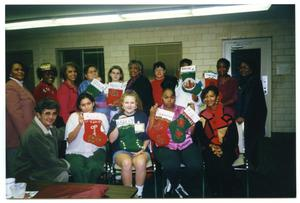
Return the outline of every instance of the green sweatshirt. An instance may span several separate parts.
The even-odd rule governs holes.
[[[64,171],[68,171],[69,166],[65,160],[58,158],[58,140],[64,140],[64,128],[57,129],[56,127],[51,128],[52,135],[48,134],[44,134],[42,130],[37,124],[34,119],[31,124],[24,133],[21,138],[21,144],[18,149],[17,156],[15,164],[16,176],[17,180],[28,180],[32,179],[40,181],[53,181],[60,173]]]

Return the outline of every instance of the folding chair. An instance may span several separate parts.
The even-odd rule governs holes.
[[[156,199],[157,197],[157,182],[156,165],[154,161],[152,161],[151,153],[152,155],[152,149],[153,148],[149,147],[150,150],[150,156],[151,158],[147,161],[146,166],[146,174],[152,173],[154,178],[154,193]],[[114,164],[113,167],[113,180],[116,181],[122,180],[121,179],[121,167],[120,167],[116,164]],[[132,166],[132,171],[134,176],[136,172],[134,166]],[[149,146],[151,145],[151,143],[150,142]]]
[[[250,197],[250,193],[249,180],[249,163],[247,159],[245,157],[244,160],[245,164],[241,166],[233,167],[235,169],[233,170],[237,172],[241,172],[241,171],[245,173],[246,178],[245,183],[245,189],[246,187],[245,191],[246,197]]]

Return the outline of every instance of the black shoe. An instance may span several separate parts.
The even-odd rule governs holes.
[[[137,194],[133,197],[136,198],[142,198],[142,195],[137,195]]]
[[[177,195],[177,197],[182,198],[189,198],[189,195],[180,183],[175,189],[174,192],[175,190],[175,195]]]

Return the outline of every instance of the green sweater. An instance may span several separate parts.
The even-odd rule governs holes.
[[[52,135],[48,134],[44,134],[42,130],[37,124],[34,119],[31,124],[24,133],[21,138],[21,144],[18,149],[16,161],[15,165],[16,175],[17,180],[27,180],[32,179],[40,181],[53,181],[60,173],[64,171],[68,171],[68,164],[62,159],[58,159],[58,147],[57,140],[64,140],[64,128],[57,129],[56,127],[51,128]]]

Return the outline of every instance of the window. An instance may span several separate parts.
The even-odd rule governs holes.
[[[130,60],[136,59],[137,60],[141,60],[144,65],[144,74],[150,79],[154,78],[153,77],[153,73],[152,69],[153,67],[153,63],[158,62],[156,61],[161,61],[165,63],[167,70],[167,74],[171,75],[175,75],[176,70],[179,65],[180,60],[182,59],[182,46],[181,42],[177,42],[175,43],[169,43],[149,44],[129,45],[129,50]]]
[[[78,72],[78,79],[80,83],[84,78],[84,67],[89,64],[95,64],[98,69],[99,75],[102,79],[103,83],[105,80],[104,61],[104,57],[103,48],[99,48],[87,49],[83,48],[81,49],[59,49],[57,50],[58,60],[58,67],[62,67],[63,63],[72,61],[73,62],[77,64],[79,69]]]

